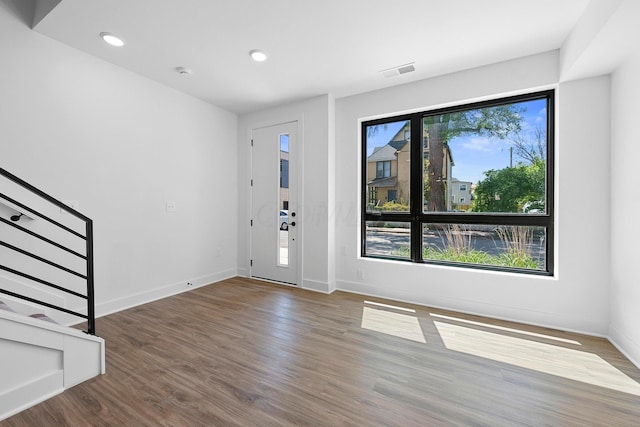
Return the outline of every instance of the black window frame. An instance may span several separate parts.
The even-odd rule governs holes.
[[[554,230],[555,122],[555,89],[547,90],[446,107],[361,122],[361,257],[402,261],[416,263],[453,266],[472,269],[511,272],[543,276],[553,276],[555,271],[554,260],[554,250],[555,234]],[[411,123],[411,141],[422,141],[423,117],[466,110],[485,108],[540,99],[547,99],[547,120],[546,181],[546,208],[544,213],[529,214],[449,212],[423,212],[422,189],[423,172],[422,167],[422,144],[411,144],[410,189],[410,212],[383,212],[377,211],[367,212],[367,127],[407,120]],[[486,224],[502,226],[535,226],[544,227],[546,231],[545,248],[545,270],[534,270],[518,268],[423,259],[422,240],[423,225],[428,223],[461,224]],[[366,230],[367,222],[401,222],[410,223],[411,235],[410,256],[406,258],[366,253]]]

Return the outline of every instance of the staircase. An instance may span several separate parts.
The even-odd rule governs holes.
[[[5,170],[0,167],[0,421],[82,382],[105,372],[105,342],[96,335],[93,288],[93,224],[91,219]],[[85,331],[68,326],[79,323],[87,326]]]

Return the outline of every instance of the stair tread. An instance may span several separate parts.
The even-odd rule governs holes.
[[[32,314],[28,315],[28,317],[49,322],[56,324],[59,324],[55,320],[43,313],[34,313],[36,314]],[[0,310],[4,310],[9,312],[18,313],[3,301],[0,301]]]
[[[4,302],[2,301],[0,301],[0,309],[12,312],[15,312],[15,310],[14,310]]]
[[[43,313],[37,313],[35,314],[29,315],[29,317],[41,320],[50,322],[55,324],[59,324],[57,322]]]

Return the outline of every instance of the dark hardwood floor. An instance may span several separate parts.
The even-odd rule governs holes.
[[[98,319],[97,331],[107,342],[107,372],[0,423],[4,426],[343,426],[640,426],[640,372],[606,340],[340,292],[327,295],[240,278],[235,278]]]

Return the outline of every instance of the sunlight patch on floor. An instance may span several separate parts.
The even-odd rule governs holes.
[[[427,343],[417,317],[415,315],[405,314],[405,312],[415,312],[414,310],[377,303],[373,303],[366,301],[367,304],[373,305],[373,307],[365,306],[363,308],[361,328],[382,333],[422,343]]]
[[[371,305],[377,307],[386,308],[397,311],[407,312],[411,313],[415,313],[417,312],[413,309],[402,307],[376,302],[370,301],[364,301],[364,304],[369,305]]]
[[[456,322],[479,326],[492,329],[508,332],[512,332],[524,335],[562,342],[575,345],[583,345],[577,341],[544,334],[535,333],[528,331],[504,327],[490,324],[473,321],[454,317],[430,313],[430,316],[433,317],[447,320],[451,320]]]
[[[540,372],[618,391],[640,396],[640,385],[635,381],[595,354],[560,346],[543,343],[524,338],[519,338],[439,321],[433,321],[447,349],[493,360]]]

